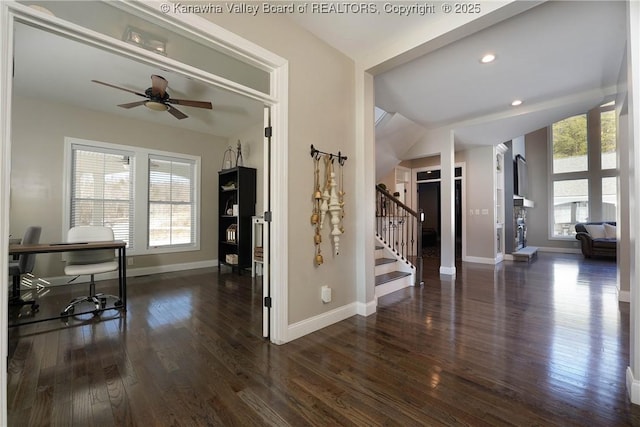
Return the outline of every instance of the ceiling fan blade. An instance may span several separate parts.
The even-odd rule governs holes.
[[[124,104],[120,104],[117,106],[127,109],[143,105],[148,101],[144,100],[146,101],[141,101]]]
[[[208,109],[212,109],[212,103],[210,102],[198,101],[188,100],[174,99],[172,98],[168,100],[169,103],[174,104],[192,107],[203,108]]]
[[[183,113],[179,110],[171,106],[169,106],[169,108],[167,111],[171,114],[176,118],[180,120],[187,118],[188,116]]]
[[[168,82],[164,77],[157,75],[151,75],[152,85],[152,93],[155,95],[159,95],[160,97],[164,97],[168,83]]]
[[[121,90],[141,96],[146,98],[147,96],[143,93],[138,92],[128,89],[117,86],[107,83],[96,80],[91,80],[92,82],[110,87]]]

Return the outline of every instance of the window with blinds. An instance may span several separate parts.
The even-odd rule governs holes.
[[[72,154],[70,226],[91,225],[101,225],[110,227],[114,230],[115,239],[125,241],[129,247],[133,246],[134,206],[133,202],[134,168],[134,156],[131,152],[104,149],[77,145],[72,145]]]
[[[188,245],[194,245],[196,240],[195,199],[195,162],[191,160],[174,158],[154,155],[149,155],[148,192],[148,244],[149,248]]]

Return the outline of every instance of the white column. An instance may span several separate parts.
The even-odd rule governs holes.
[[[375,230],[375,134],[374,111],[374,87],[373,76],[356,64],[355,107],[356,133],[356,151],[354,158],[356,174],[356,194],[349,196],[354,201],[352,205],[358,219],[356,229],[356,267],[358,314],[366,316],[375,312],[375,240],[374,236]]]
[[[453,131],[449,131],[449,140],[442,142],[442,149],[440,153],[441,163],[441,259],[440,274],[455,276],[456,272],[455,261],[455,192],[454,179],[455,163],[454,136]]]
[[[628,129],[630,150],[633,155],[630,167],[630,179],[629,204],[634,207],[630,215],[630,249],[632,260],[630,272],[630,365],[627,369],[627,389],[632,403],[640,404],[640,296],[638,278],[638,266],[640,262],[640,250],[638,250],[638,227],[640,223],[640,210],[638,205],[640,201],[640,175],[637,169],[640,164],[640,120],[640,57],[638,53],[640,48],[640,3],[632,1],[627,3],[629,14],[629,22],[627,38],[628,46],[627,50],[628,60],[629,85],[628,108],[630,120]]]

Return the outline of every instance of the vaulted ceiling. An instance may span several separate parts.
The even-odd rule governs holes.
[[[398,113],[429,130],[441,128],[455,129],[457,149],[475,145],[497,144],[540,128],[560,119],[583,112],[616,96],[620,79],[624,77],[623,60],[626,47],[626,4],[622,1],[547,1],[517,15],[442,47],[402,65],[375,76],[375,104],[387,112]],[[318,24],[328,19],[321,16],[305,16],[300,22],[320,37],[354,58],[374,48],[376,42],[393,40],[414,31],[419,20],[424,26],[432,24],[436,15],[406,19],[404,28],[398,28],[398,20],[390,17],[374,28],[365,16],[342,16],[339,27]],[[480,60],[485,53],[492,53],[497,57],[493,63],[483,64]],[[510,104],[518,98],[523,104],[514,108]]]

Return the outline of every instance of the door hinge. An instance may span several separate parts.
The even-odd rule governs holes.
[[[264,307],[271,308],[272,306],[272,301],[271,297],[265,297],[264,300]]]
[[[264,221],[267,222],[272,222],[272,212],[270,211],[266,211],[268,212],[264,212]]]
[[[265,128],[265,137],[267,138],[271,138],[272,136],[272,126],[270,126]]]

